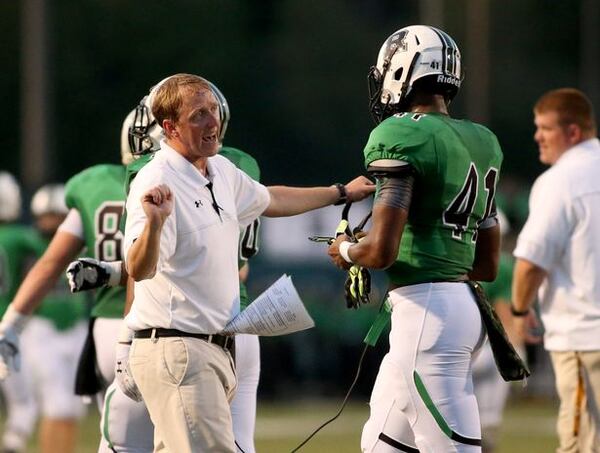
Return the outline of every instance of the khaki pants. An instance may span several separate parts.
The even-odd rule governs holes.
[[[140,390],[155,428],[154,435],[154,452],[169,453],[235,453],[235,447],[229,403],[233,397],[236,386],[236,378],[232,359],[229,353],[220,347],[202,340],[188,337],[164,337],[157,339],[134,339],[130,354],[130,365],[133,376]]]
[[[560,405],[557,423],[557,427],[559,438],[559,446],[556,453],[596,453],[600,451],[600,351],[579,352],[573,351],[562,352],[550,351],[551,357],[556,377],[556,387],[560,400]]]

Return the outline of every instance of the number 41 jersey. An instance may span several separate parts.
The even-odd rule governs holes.
[[[119,229],[125,201],[124,183],[125,179],[125,167],[121,165],[101,164],[86,169],[74,176],[67,182],[65,199],[67,207],[75,209],[79,212],[83,223],[85,245],[87,249],[86,255],[104,261],[121,261],[123,232]],[[102,288],[95,291],[95,302],[92,312],[92,317],[115,318],[122,318],[125,300],[125,287],[118,286],[113,288]]]
[[[502,153],[497,139],[493,133],[486,128],[470,121],[454,119],[440,113],[399,113],[385,120],[372,131],[364,151],[366,167],[380,159],[400,160],[410,163],[414,171],[415,181],[408,219],[402,237],[396,261],[387,271],[392,283],[399,286],[428,282],[454,280],[472,270],[478,226],[494,210],[494,196],[502,159]]]

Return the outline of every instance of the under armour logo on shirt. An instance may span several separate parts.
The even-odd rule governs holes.
[[[203,205],[201,200],[197,200],[199,201],[194,201],[194,203],[196,207],[197,208],[198,208],[202,205]]]

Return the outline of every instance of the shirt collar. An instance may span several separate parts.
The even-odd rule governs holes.
[[[208,178],[203,175],[195,166],[179,153],[167,144],[165,140],[161,140],[160,148],[160,152],[163,157],[168,163],[178,174],[194,183],[195,185],[204,187],[210,182]],[[210,175],[214,175],[212,164],[208,158],[207,169],[207,173]]]
[[[557,160],[556,164],[563,164],[571,160],[576,159],[583,154],[590,152],[600,152],[600,140],[596,137],[584,141],[577,144],[569,149]]]

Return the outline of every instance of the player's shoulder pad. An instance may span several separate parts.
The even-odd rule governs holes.
[[[86,187],[89,187],[89,184],[97,184],[101,182],[111,175],[124,170],[123,165],[111,164],[99,164],[87,168],[72,176],[65,184],[65,200],[68,208],[73,208],[75,203],[74,199],[81,196],[87,192]]]
[[[380,123],[371,133],[364,151],[365,163],[367,167],[374,161],[382,159],[403,160],[416,164],[418,160],[425,158],[423,151],[424,146],[431,142],[437,129],[439,120],[429,119],[426,114],[415,114],[410,113],[395,115]]]
[[[237,148],[226,146],[224,146],[220,149],[219,154],[225,157],[233,163],[237,167],[253,179],[260,182],[260,168],[255,158],[248,153]]]

